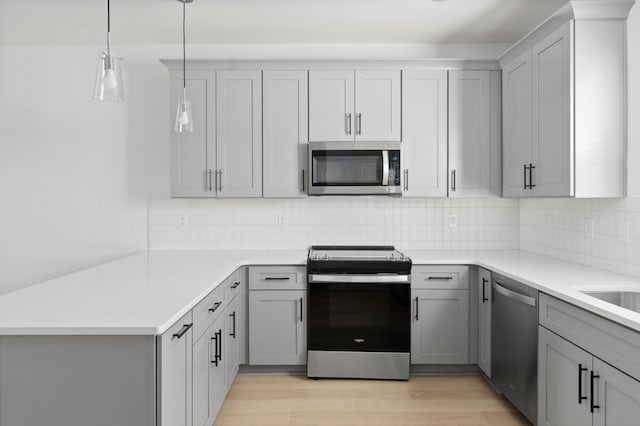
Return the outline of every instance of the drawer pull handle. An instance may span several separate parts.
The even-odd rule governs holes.
[[[283,281],[290,280],[290,277],[266,277],[265,280],[268,281]]]
[[[236,312],[234,311],[229,315],[232,319],[232,332],[228,335],[235,339],[236,337]]]
[[[176,333],[175,333],[171,336],[178,339],[182,338],[193,325],[193,323],[189,323],[191,324],[184,324],[182,328]]]
[[[430,276],[426,279],[431,280],[451,280],[454,278],[451,276]]]
[[[222,304],[222,302],[216,302],[213,306],[208,309],[209,312],[212,313],[216,311]]]
[[[482,278],[482,302],[483,304],[489,300],[486,296],[486,285],[488,282],[489,281],[485,278]]]
[[[239,282],[234,282],[234,283],[231,287],[231,289],[235,289],[242,283],[238,281]]]

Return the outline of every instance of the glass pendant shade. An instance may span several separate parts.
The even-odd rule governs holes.
[[[190,101],[186,99],[186,96],[183,96],[179,101],[177,107],[175,123],[174,130],[179,133],[191,133],[194,131],[193,116]]]
[[[114,57],[113,53],[101,51],[99,57],[94,90],[94,98],[103,101],[125,101],[124,85],[122,77],[120,64],[121,58]]]

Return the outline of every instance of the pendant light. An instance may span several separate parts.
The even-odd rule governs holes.
[[[182,25],[182,30],[183,39],[182,37],[183,57],[183,88],[182,97],[178,102],[174,130],[179,133],[193,132],[194,128],[193,121],[193,117],[191,109],[191,104],[189,100],[187,100],[186,93],[186,41],[185,20],[186,3],[190,3],[194,0],[177,0],[183,4]]]
[[[119,62],[123,59],[114,56],[111,50],[110,29],[110,0],[107,0],[107,50],[100,52],[94,90],[94,98],[99,100],[118,101],[124,101],[125,99],[123,82]]]

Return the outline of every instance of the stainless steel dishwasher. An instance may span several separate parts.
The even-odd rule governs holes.
[[[491,351],[492,361],[491,366],[493,383],[531,423],[536,424],[537,410],[537,371],[538,313],[537,309],[538,301],[538,291],[521,283],[494,273],[492,287],[492,334]]]

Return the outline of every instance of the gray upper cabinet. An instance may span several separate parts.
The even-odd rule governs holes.
[[[449,182],[449,197],[487,197],[491,191],[491,131],[490,126],[491,114],[490,71],[449,71],[449,167],[450,171]]]
[[[557,27],[558,19],[552,20],[539,28],[504,55],[502,59],[504,100],[503,116],[504,136],[504,195],[516,197],[621,197],[625,195],[626,100],[626,36],[624,19],[614,19],[571,19]]]
[[[447,81],[447,71],[439,70],[405,70],[402,74],[402,128],[403,196],[410,197],[447,197],[447,192]]]
[[[478,365],[487,377],[491,378],[491,313],[492,299],[491,272],[483,268],[478,268],[478,282],[477,280],[478,289]]]
[[[193,325],[191,311],[162,335],[157,338],[157,346],[158,380],[157,388],[158,426],[192,426],[192,341],[193,337],[192,330]]]
[[[293,197],[305,197],[307,181],[308,119],[308,71],[263,71],[263,196],[288,198]]]
[[[309,141],[343,141],[347,142],[360,141],[401,141],[401,110],[401,75],[399,70],[311,70],[309,74]]]
[[[173,128],[178,101],[182,96],[183,90],[182,72],[171,72],[171,78],[171,179],[171,197],[215,197],[216,193],[211,182],[213,171],[216,167],[214,134],[215,100],[214,72],[192,71],[187,74],[187,99],[191,101],[194,125],[194,133],[176,133]]]
[[[261,71],[242,71],[216,71],[216,116],[217,188],[220,197],[262,197],[262,104]]]

